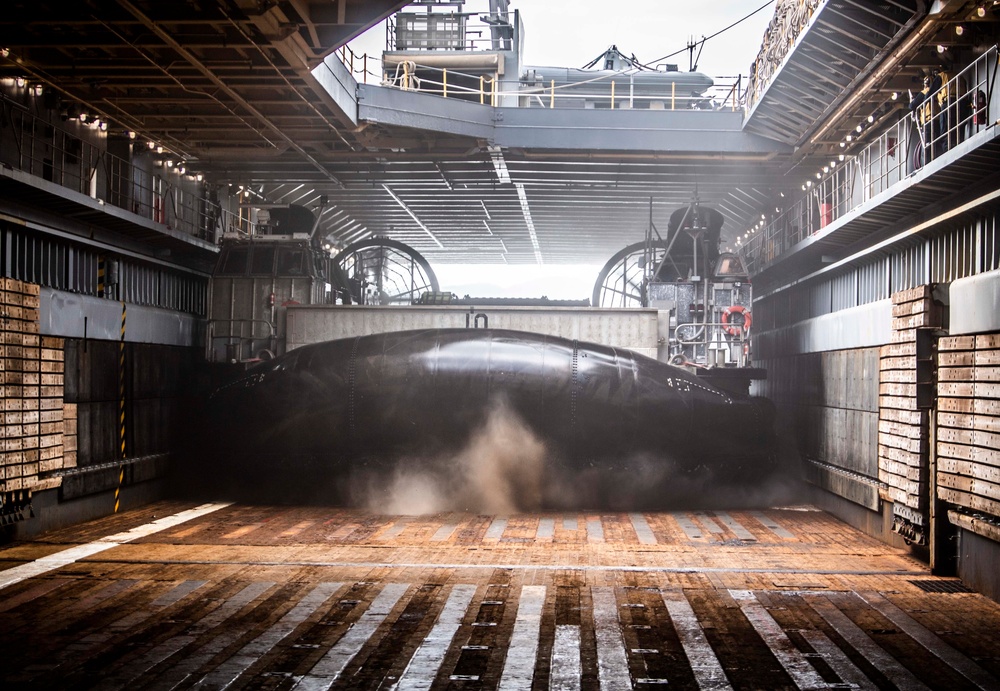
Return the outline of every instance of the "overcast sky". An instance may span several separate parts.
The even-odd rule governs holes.
[[[614,44],[626,55],[634,54],[642,62],[649,63],[677,51],[685,51],[669,60],[685,71],[689,65],[685,47],[689,40],[712,35],[765,5],[765,0],[620,0],[613,4],[605,0],[575,0],[569,3],[550,0],[512,0],[511,9],[519,9],[525,31],[524,65],[582,67]],[[698,70],[714,77],[748,74],[750,65],[757,55],[765,29],[773,14],[773,2],[731,30],[706,42],[698,66]],[[355,53],[380,56],[385,44],[385,24],[381,24],[350,44]],[[490,6],[488,0],[468,0],[463,12],[486,12]]]
[[[569,3],[550,0],[511,0],[511,9],[520,11],[525,34],[523,65],[582,67],[615,44],[626,57],[633,54],[643,63],[668,62],[677,64],[681,70],[688,70],[687,43],[716,33],[765,5],[765,0],[619,0],[613,3],[603,0],[575,0]],[[600,266],[474,267],[434,265],[442,290],[477,296],[538,297],[545,295],[554,299],[589,298]],[[706,42],[698,63],[698,70],[714,78],[747,75],[759,49],[764,32],[774,13],[773,2],[736,27]],[[356,54],[379,58],[385,46],[384,22],[350,44]],[[468,0],[463,12],[487,12],[489,0]],[[660,59],[678,51],[682,53],[665,60]]]

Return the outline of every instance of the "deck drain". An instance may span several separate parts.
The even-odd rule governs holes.
[[[937,580],[928,579],[926,580],[909,580],[911,584],[926,592],[941,593],[972,593],[976,592],[959,580]]]

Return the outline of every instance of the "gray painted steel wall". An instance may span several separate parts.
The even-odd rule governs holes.
[[[1000,331],[1000,269],[958,280],[951,283],[949,300],[951,306],[949,332],[952,336]]]
[[[755,357],[762,359],[769,359],[780,356],[878,346],[889,342],[891,338],[891,300],[887,299],[801,321],[793,324],[755,335],[754,347]]]
[[[43,335],[116,341],[120,339],[121,314],[122,310],[120,302],[41,287],[40,296],[40,330]],[[161,309],[128,304],[125,342],[134,343],[152,343],[172,346],[193,347],[201,330],[201,321],[192,315]]]

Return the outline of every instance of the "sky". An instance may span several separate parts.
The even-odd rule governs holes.
[[[524,65],[583,67],[614,44],[625,55],[633,55],[644,63],[670,62],[687,71],[689,56],[685,49],[689,41],[709,37],[759,9],[753,16],[705,43],[696,69],[714,78],[746,75],[758,52],[766,28],[773,15],[774,5],[761,0],[620,0],[612,4],[605,0],[575,0],[566,3],[553,0],[511,0],[511,10],[519,10],[524,28]],[[582,299],[590,296],[601,266],[492,266],[432,265],[442,289],[458,294],[485,297],[548,297],[552,299]],[[349,44],[357,55],[368,54],[375,65],[385,46],[385,28],[383,22]],[[488,12],[489,0],[467,0],[463,12]],[[665,59],[661,58],[680,51],[678,55]]]

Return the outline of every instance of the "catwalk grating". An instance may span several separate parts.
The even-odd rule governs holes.
[[[744,511],[609,513],[572,512],[499,516],[453,513],[418,516],[390,516],[349,509],[164,503],[60,531],[0,549],[0,664],[4,687],[282,689],[626,689],[664,686],[683,689],[904,688],[997,688],[1000,683],[1000,606],[974,593],[945,598],[925,587],[951,589],[958,581],[932,577],[922,564],[810,507]]]

